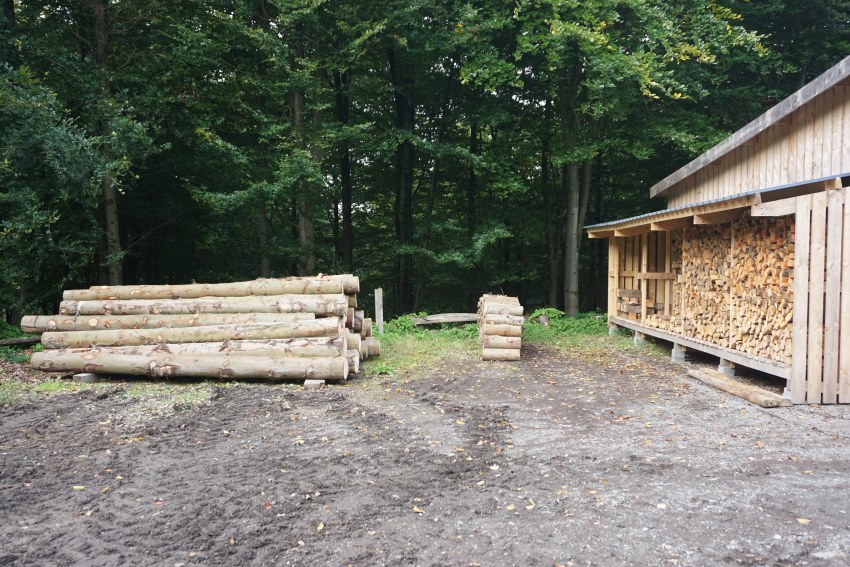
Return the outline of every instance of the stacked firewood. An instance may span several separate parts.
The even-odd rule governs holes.
[[[650,310],[644,322],[648,326],[673,333],[681,334],[683,325],[681,314],[682,306],[681,285],[680,281],[682,273],[682,242],[683,230],[674,230],[671,235],[671,271],[675,278],[669,284],[664,287],[665,293],[670,292],[669,313],[666,313],[666,302],[662,305],[664,309],[654,314]]]
[[[478,305],[478,317],[479,337],[483,345],[483,353],[482,360],[487,361],[511,361],[520,360],[522,327],[524,321],[523,316],[523,308],[517,297],[485,294],[480,299]]]
[[[711,343],[724,346],[728,344],[730,327],[729,288],[729,270],[731,243],[731,225],[709,225],[688,228],[683,245],[683,262],[684,268],[682,290],[684,297],[684,335]]]
[[[732,348],[754,355],[785,363],[790,363],[793,303],[794,251],[794,224],[792,216],[775,218],[754,218],[737,221],[733,227],[734,240],[730,275],[732,304]]]
[[[223,378],[316,379],[338,382],[359,371],[360,359],[380,355],[380,344],[371,337],[371,322],[357,307],[358,278],[352,275],[320,276],[313,277],[274,279],[215,284],[104,286],[65,291],[58,316],[24,316],[20,327],[27,332],[40,332],[45,351],[33,355],[31,365],[41,370],[140,375],[159,377],[180,376]]]

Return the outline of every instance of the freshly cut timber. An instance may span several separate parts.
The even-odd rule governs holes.
[[[95,351],[84,353],[76,353],[64,351],[46,351],[33,354],[31,365],[35,368],[46,371],[77,371],[101,374],[120,374],[143,375],[155,377],[207,377],[224,379],[245,378],[290,379],[321,379],[331,381],[344,381],[348,376],[349,366],[347,357],[318,358],[258,356],[233,356],[226,354],[207,354],[203,355],[185,354],[157,354],[149,356],[135,355],[116,355]]]
[[[21,329],[27,332],[130,329],[172,328],[238,324],[277,322],[315,319],[315,313],[247,313],[245,314],[188,314],[166,315],[101,315],[87,316],[53,315],[26,316],[22,318]]]
[[[522,331],[522,326],[509,325],[483,324],[483,328],[484,336],[492,335],[496,335],[508,337],[521,337]]]
[[[93,345],[106,346],[124,345],[128,346],[163,343],[188,343],[211,342],[230,340],[250,340],[257,339],[340,336],[343,329],[338,318],[332,317],[313,320],[276,323],[262,323],[242,325],[226,325],[186,328],[144,329],[58,332],[47,332],[42,335],[42,344],[48,349],[69,348],[85,348]]]
[[[517,349],[521,349],[521,338],[517,337],[494,335],[486,335],[483,340],[483,346],[485,349],[490,348]]]
[[[482,313],[485,317],[489,315],[500,315],[523,316],[523,307],[520,305],[514,305],[499,303],[488,303],[483,304]]]
[[[347,350],[351,350],[361,352],[362,348],[362,340],[361,336],[357,333],[348,332],[346,336],[346,346]]]
[[[109,355],[127,355],[150,356],[161,354],[194,354],[198,355],[217,354],[226,354],[240,356],[295,357],[317,358],[343,356],[348,352],[342,337],[320,337],[316,338],[236,340],[199,343],[161,343],[153,345],[119,346],[98,346],[86,349],[82,348],[60,349],[52,352],[79,354],[97,352]]]
[[[348,351],[345,356],[348,360],[349,366],[349,372],[355,374],[359,373],[360,361],[360,356],[359,352],[355,351]]]
[[[521,352],[519,349],[497,348],[484,348],[483,351],[482,360],[487,361],[517,361],[521,359]]]
[[[372,336],[372,322],[371,318],[364,318],[361,324],[361,328],[360,333],[361,337],[368,338]]]
[[[521,354],[521,337],[524,320],[523,315],[523,308],[518,298],[499,295],[485,294],[479,299],[477,316],[479,331],[479,335],[483,348],[482,359],[486,361],[501,361],[520,360]]]
[[[89,315],[108,314],[117,315],[150,314],[233,313],[294,313],[303,312],[344,317],[347,312],[347,300],[344,294],[318,295],[295,295],[257,296],[230,298],[210,298],[163,300],[119,300],[63,301],[60,305],[60,313],[66,315]]]
[[[94,286],[87,290],[66,290],[63,295],[64,300],[145,299],[169,299],[211,297],[234,297],[264,295],[310,294],[330,294],[343,293],[354,294],[359,291],[359,279],[352,275],[340,275],[297,278],[261,279],[250,281],[210,284],[154,285],[119,286]]]
[[[364,348],[368,357],[375,357],[380,356],[380,342],[370,336],[369,338],[363,340]]]

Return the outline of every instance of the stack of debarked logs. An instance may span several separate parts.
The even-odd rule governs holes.
[[[479,336],[483,346],[483,353],[482,360],[487,361],[511,361],[520,360],[522,326],[524,321],[523,316],[523,308],[517,297],[485,294],[480,299],[478,305],[478,316]]]
[[[114,286],[95,286],[87,290],[65,290],[59,316],[24,316],[20,327],[26,332],[42,332],[41,341],[46,350],[34,354],[30,365],[41,370],[140,375],[157,377],[180,376],[224,378],[313,379],[340,382],[359,370],[359,360],[380,355],[380,345],[371,335],[372,323],[357,307],[358,277],[351,275],[321,275],[317,276],[211,284]]]

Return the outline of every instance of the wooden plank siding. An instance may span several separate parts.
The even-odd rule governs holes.
[[[793,403],[827,404],[850,403],[850,293],[850,187],[800,198],[797,203],[796,222],[793,341],[792,369],[789,385]]]
[[[842,174],[850,172],[850,112],[850,86],[839,85],[831,88],[790,115],[785,120],[762,131],[750,143],[737,147],[724,156],[673,186],[668,193],[668,207],[672,208],[732,196],[746,192]]]

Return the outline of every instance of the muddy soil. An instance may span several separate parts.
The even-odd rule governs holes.
[[[850,563],[850,414],[845,407],[758,408],[687,378],[682,367],[639,353],[610,352],[596,359],[576,359],[554,350],[530,346],[519,363],[483,363],[471,358],[451,359],[406,383],[375,379],[314,391],[281,385],[253,384],[215,388],[208,400],[149,415],[123,384],[49,397],[0,411],[0,564],[5,565],[712,565],[844,565]]]

